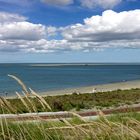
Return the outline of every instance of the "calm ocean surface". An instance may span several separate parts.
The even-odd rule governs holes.
[[[8,95],[13,95],[15,91],[19,91],[21,90],[19,85],[12,79],[7,76],[8,74],[12,74],[21,78],[28,87],[30,87],[39,92],[55,90],[75,87],[88,86],[99,84],[103,84],[108,83],[125,81],[134,80],[140,80],[140,64],[130,65],[131,64],[119,65],[89,65],[82,65],[52,66],[48,65],[44,66],[37,66],[30,64],[0,64],[0,95],[2,96],[4,92],[8,92]]]

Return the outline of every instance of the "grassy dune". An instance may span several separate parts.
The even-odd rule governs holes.
[[[50,106],[52,110],[51,110],[47,108],[42,108],[42,106],[40,103],[40,102],[37,97],[34,96],[36,95],[32,95],[32,97],[28,96],[28,98],[24,96],[20,97],[13,99],[8,99],[6,100],[10,103],[11,107],[15,109],[15,113],[25,113],[29,112],[29,109],[23,103],[23,99],[30,108],[30,112],[34,112],[55,111],[69,111],[74,110],[78,111],[84,109],[94,109],[92,108],[102,109],[112,107],[117,107],[125,105],[139,104],[140,102],[140,89],[132,89],[130,90],[120,90],[108,92],[96,93],[74,94],[70,95],[52,96],[43,97],[43,98]],[[4,110],[4,113],[8,113],[9,112],[5,109],[0,108],[0,112],[2,115]],[[36,105],[36,109],[34,110],[31,106],[31,102],[30,104],[29,100],[34,104]],[[2,97],[1,100],[3,100]],[[22,101],[21,99],[22,97]]]
[[[140,114],[134,112],[122,114],[118,114],[104,118],[104,114],[101,112],[99,112],[99,119],[95,121],[90,121],[74,113],[73,112],[73,116],[70,120],[64,119],[59,119],[56,121],[47,121],[39,117],[38,117],[36,121],[20,121],[14,120],[0,119],[0,140],[140,140]],[[27,112],[51,111],[64,110],[70,110],[77,107],[78,104],[78,109],[85,108],[83,109],[92,108],[95,106],[104,107],[117,106],[123,103],[127,104],[128,103],[138,103],[139,96],[139,89],[122,91],[118,91],[103,93],[92,94],[88,94],[76,95],[78,94],[71,95],[51,97],[46,97],[44,98],[35,93],[33,90],[27,88],[17,77],[11,76],[13,78],[22,86],[23,90],[23,97],[17,92],[18,99],[10,99],[0,98],[0,103],[1,113],[15,113],[15,114]],[[65,106],[67,108],[60,108]],[[34,95],[34,98],[30,97]],[[69,106],[70,103],[72,107]],[[62,104],[62,106],[59,105]]]
[[[80,117],[76,117],[71,120],[62,119],[59,121],[53,122],[55,121],[46,122],[45,120],[41,120],[37,122],[11,122],[6,120],[2,120],[0,121],[1,125],[0,130],[0,139],[3,140],[139,140],[140,138],[140,114],[136,113],[128,113],[130,114],[125,114],[121,115],[111,116],[109,118],[105,118],[102,114],[100,117],[97,121],[87,121]]]

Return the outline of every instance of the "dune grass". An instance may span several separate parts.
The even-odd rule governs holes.
[[[47,122],[42,120],[38,122],[10,122],[5,120],[1,120],[0,137],[3,140],[139,140],[140,138],[140,121],[136,119],[135,118],[136,113],[134,113],[135,115],[130,117],[129,114],[122,115],[122,114],[118,116],[118,115],[107,118],[103,117],[105,116],[100,116],[100,118],[96,121],[84,121],[79,118],[78,117],[75,121],[74,119],[70,121],[64,119],[60,121],[52,122],[54,121]],[[140,113],[136,115],[140,117]]]
[[[20,113],[35,112],[54,111],[77,111],[91,109],[96,108],[98,109],[113,108],[125,105],[129,105],[138,104],[140,103],[140,89],[133,89],[129,90],[120,90],[108,92],[104,92],[91,94],[92,93],[78,94],[67,95],[55,96],[51,96],[41,97],[41,99],[40,100],[38,96],[33,90],[31,93],[30,89],[28,92],[30,93],[26,94],[23,91],[23,94],[21,94],[17,93],[18,97],[14,99],[7,99],[7,101],[12,105],[10,106],[16,110],[15,113]],[[1,106],[0,108],[0,114],[6,113],[8,113],[8,110],[4,109],[2,110]],[[45,104],[44,104],[46,102],[48,103],[50,107],[49,108],[45,106],[49,106]],[[36,104],[36,108],[33,108],[32,104]],[[1,98],[0,101],[2,101],[5,99]],[[30,94],[31,96],[28,95]],[[28,106],[29,108],[26,107]]]
[[[73,117],[70,119],[59,119],[56,121],[48,121],[43,119],[38,116],[37,120],[35,121],[25,121],[19,120],[21,121],[14,120],[0,119],[0,140],[139,140],[140,138],[140,114],[134,112],[122,114],[118,114],[107,117],[106,118],[102,112],[99,113],[99,117],[98,119],[93,121],[91,119],[90,121],[82,117],[77,114],[73,113]],[[26,92],[23,88],[23,95],[25,96],[21,96],[20,93],[17,93],[19,99],[9,100],[6,99],[1,97],[0,100],[1,113],[13,113],[19,114],[17,113],[32,112],[38,112],[38,109],[45,111],[53,111],[54,109],[52,105],[47,102],[50,99],[47,97],[43,98],[37,94],[31,89],[26,88],[22,86],[22,82],[17,79],[18,78],[12,77],[15,79],[19,82],[20,82],[21,87],[26,89]],[[79,97],[75,100],[81,99],[78,94],[71,98],[74,98],[78,96]],[[85,93],[86,97],[84,96],[85,99],[90,98],[87,93],[86,95]],[[104,97],[103,93],[100,93],[102,98],[99,99],[103,99],[102,94]],[[34,95],[35,98],[31,98],[30,95]],[[95,100],[94,98],[91,100]],[[115,94],[114,97],[116,96]],[[15,105],[20,105],[18,106]]]

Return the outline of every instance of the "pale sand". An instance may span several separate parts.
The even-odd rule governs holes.
[[[122,82],[107,84],[97,85],[89,86],[85,87],[73,88],[61,90],[52,91],[42,92],[39,94],[44,96],[48,95],[52,96],[61,95],[71,94],[75,92],[83,94],[81,93],[88,93],[101,92],[112,91],[120,89],[122,90],[133,89],[140,88],[140,80],[137,80],[133,81]]]

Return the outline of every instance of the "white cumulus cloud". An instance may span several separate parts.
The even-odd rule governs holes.
[[[0,23],[10,22],[14,22],[25,21],[27,18],[23,16],[17,14],[4,12],[0,12]]]
[[[45,36],[45,27],[43,25],[39,24],[34,24],[27,22],[12,22],[14,23],[5,24],[1,24],[0,27],[0,39],[13,39],[28,40],[38,40],[44,37],[42,36]]]
[[[26,21],[27,19],[26,17],[18,15],[19,14],[14,14],[2,12],[0,12],[0,39],[5,40],[9,39],[14,40],[12,39],[18,40],[16,39],[25,40],[38,40],[42,38],[46,35],[46,27],[40,24],[34,24]]]
[[[96,42],[103,42],[117,40],[135,40],[140,39],[140,10],[128,11],[118,13],[111,10],[106,10],[100,17],[99,15],[93,16],[84,20],[84,24],[77,24],[70,26],[69,26],[63,31],[63,35],[67,40],[71,41]]]

